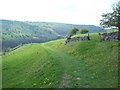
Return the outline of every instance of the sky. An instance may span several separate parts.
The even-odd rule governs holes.
[[[94,25],[99,26],[100,21],[102,13],[107,13],[112,11],[112,6],[113,4],[118,2],[120,0],[0,0],[0,19],[14,20],[23,21],[32,21],[49,22],[57,22],[73,24],[77,24]]]

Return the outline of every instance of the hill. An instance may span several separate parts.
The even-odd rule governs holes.
[[[99,38],[97,33],[95,34],[90,34],[91,38],[91,40],[90,41],[86,41],[72,42],[68,44],[64,45],[64,39],[56,40],[44,43],[33,44],[26,44],[14,50],[7,53],[3,56],[3,88],[55,88],[67,87],[72,88],[117,88],[118,86],[118,48],[120,45],[118,45],[118,41],[114,41],[108,42],[110,41],[104,41],[100,42]]]
[[[75,26],[75,27],[79,28],[79,29],[84,27],[89,28],[87,29],[91,32],[89,33],[95,32],[99,32],[103,30],[99,27],[92,25],[81,25],[67,24],[61,23],[45,22],[27,22],[29,21],[24,22],[18,21],[4,20],[0,20],[1,23],[2,21],[2,30],[0,30],[2,34],[2,37],[1,37],[3,41],[3,51],[7,49],[6,48],[10,47],[14,47],[20,45],[20,44],[29,43],[35,43],[48,41],[57,39],[62,38],[64,37],[71,28]]]

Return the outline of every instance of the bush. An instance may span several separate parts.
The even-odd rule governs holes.
[[[84,34],[89,32],[90,31],[86,28],[82,28],[78,31],[82,34]]]
[[[80,30],[75,27],[73,27],[69,32],[68,34],[70,35],[74,35]]]

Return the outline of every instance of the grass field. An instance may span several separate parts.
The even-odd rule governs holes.
[[[90,34],[92,40],[88,41],[84,41],[74,42],[69,43],[66,45],[64,45],[64,39],[57,40],[49,42],[37,44],[26,44],[15,50],[7,53],[3,56],[2,65],[2,69],[3,69],[2,73],[3,77],[3,88],[55,88],[60,88],[64,87],[73,88],[113,88],[118,87],[118,48],[120,45],[119,43],[118,45],[118,41],[110,41],[112,42],[106,41],[100,41],[97,33],[93,34]]]

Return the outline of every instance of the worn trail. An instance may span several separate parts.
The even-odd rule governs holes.
[[[79,67],[74,65],[76,65],[77,62],[78,64],[77,60],[74,60],[76,59],[66,54],[65,53],[58,50],[50,47],[51,46],[48,46],[43,43],[42,46],[44,48],[49,51],[51,51],[51,53],[55,53],[56,54],[61,58],[60,63],[61,61],[61,67],[63,67],[64,73],[62,77],[61,84],[60,83],[59,88],[65,88],[70,87],[70,83],[71,83],[70,77],[72,76],[72,73],[74,73],[73,68],[76,72],[78,68]]]

